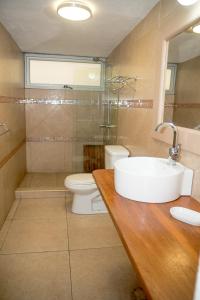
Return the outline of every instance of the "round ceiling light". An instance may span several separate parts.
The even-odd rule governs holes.
[[[72,1],[70,2],[65,2],[58,7],[57,11],[58,15],[66,19],[73,21],[83,21],[89,19],[92,15],[92,13],[89,7],[83,3],[81,2],[76,1]]]
[[[199,25],[195,25],[192,29],[193,32],[196,33],[200,34],[200,23]]]
[[[187,6],[192,5],[198,1],[199,0],[176,0],[182,5]]]

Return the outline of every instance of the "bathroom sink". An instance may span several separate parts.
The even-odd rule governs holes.
[[[193,172],[192,170],[185,167],[179,163],[172,165],[170,164],[168,159],[149,157],[130,157],[116,161],[114,168],[114,174],[115,188],[118,194],[131,200],[152,203],[162,203],[171,201],[176,199],[183,195],[191,195]]]

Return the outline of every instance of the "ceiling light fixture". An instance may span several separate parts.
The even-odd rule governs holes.
[[[181,5],[186,6],[192,5],[198,1],[199,0],[177,0]]]
[[[195,33],[200,34],[200,24],[197,25],[196,24],[193,28],[192,26],[192,31]]]
[[[65,2],[58,7],[57,11],[58,15],[66,19],[73,21],[83,21],[89,19],[92,15],[92,13],[89,7],[83,3],[78,1],[72,1],[68,2]]]

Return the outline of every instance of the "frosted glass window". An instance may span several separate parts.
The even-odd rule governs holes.
[[[103,70],[102,63],[91,62],[67,61],[63,59],[61,60],[56,60],[54,56],[53,59],[47,58],[42,59],[36,56],[33,58],[27,54],[26,57],[26,87],[53,88],[62,88],[66,85],[76,89],[98,89],[102,88],[103,80]]]

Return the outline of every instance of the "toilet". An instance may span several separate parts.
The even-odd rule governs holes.
[[[107,211],[106,207],[103,201],[99,191],[92,174],[90,173],[81,173],[79,174],[74,174],[66,177],[64,183],[65,187],[69,189],[73,193],[72,212],[78,214],[91,214],[106,213]],[[105,148],[105,169],[113,169],[115,162],[120,159],[125,158],[129,156],[129,151],[125,147],[118,145],[106,145]]]

